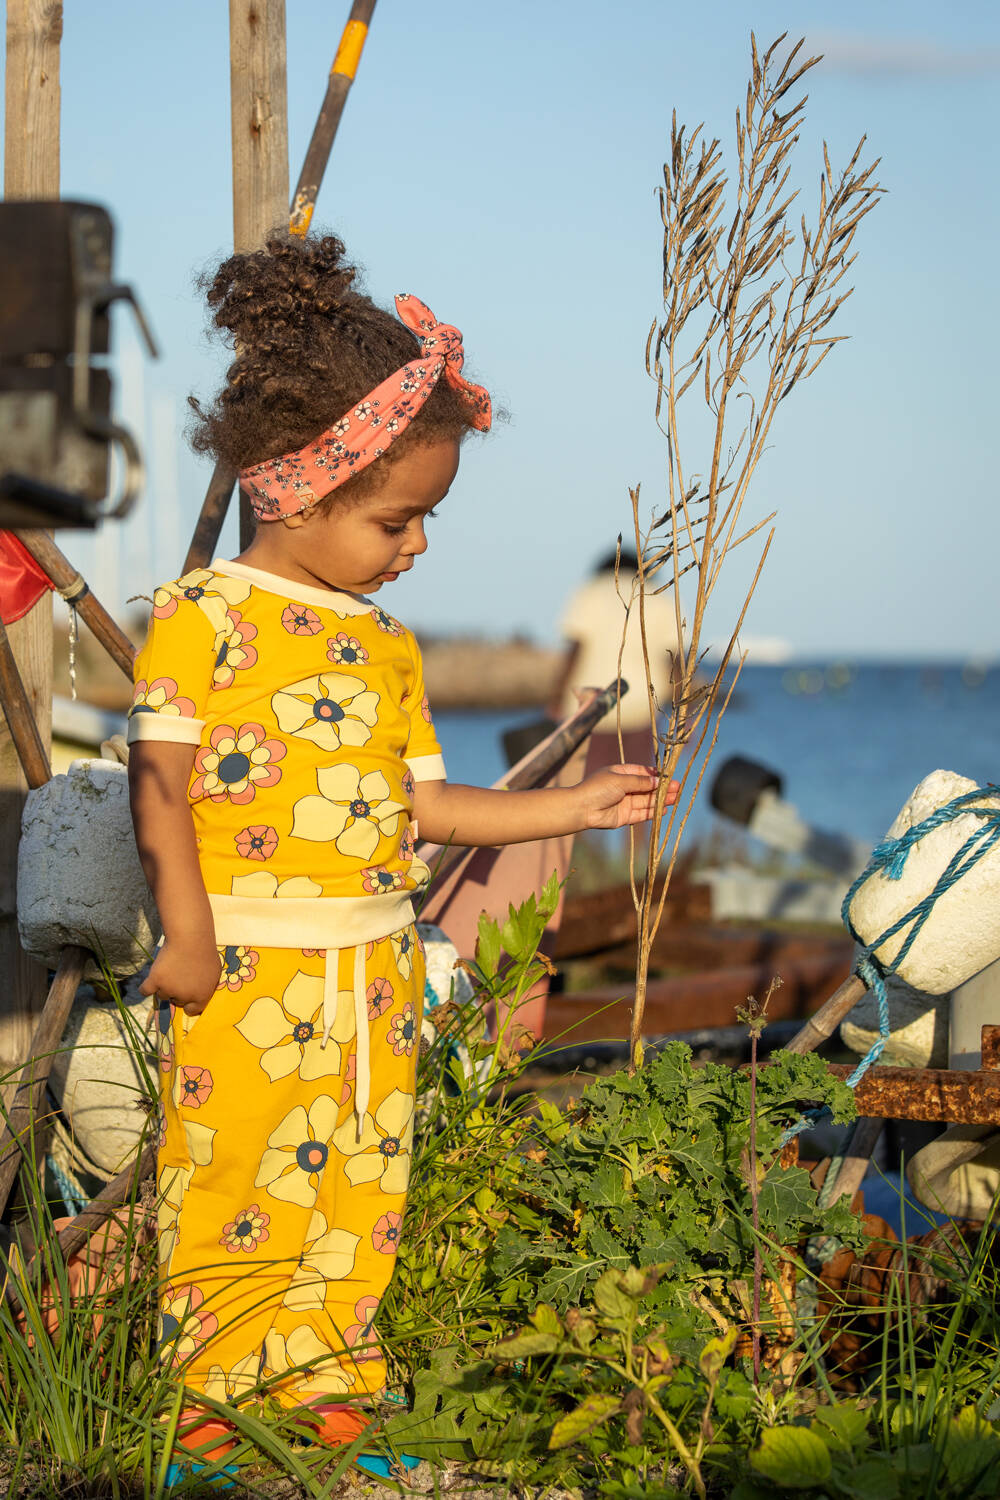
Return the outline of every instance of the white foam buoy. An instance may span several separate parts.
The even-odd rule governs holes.
[[[910,987],[934,995],[946,994],[1000,957],[1000,844],[996,845],[940,896],[896,972]],[[851,925],[862,942],[869,946],[917,906],[932,892],[953,858],[984,825],[971,810],[930,831],[910,848],[899,879],[890,878],[885,871],[873,872],[859,888],[850,906]],[[919,783],[888,830],[887,839],[896,839],[957,797],[976,791],[976,783],[953,772],[937,769]],[[909,923],[873,951],[884,968],[895,961],[911,928]],[[1000,812],[1000,795],[985,794],[970,805]]]
[[[77,944],[99,955],[113,974],[124,976],[137,972],[150,958],[161,936],[159,918],[136,851],[129,808],[126,766],[116,761],[83,759],[72,762],[66,775],[58,775],[29,793],[23,814],[17,878],[18,926],[23,950],[52,968],[57,966],[63,947]],[[97,977],[101,971],[96,964],[89,966],[84,977]]]

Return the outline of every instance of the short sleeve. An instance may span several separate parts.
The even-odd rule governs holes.
[[[135,660],[133,701],[129,711],[127,740],[130,745],[138,741],[155,740],[197,745],[201,742],[215,662],[215,632],[205,613],[190,601],[173,598],[154,612],[145,643]]]
[[[425,687],[421,654],[415,640],[409,636],[408,641],[413,667],[411,686],[403,705],[409,717],[409,733],[404,758],[416,782],[446,780],[446,771],[442,753],[435,731]]]

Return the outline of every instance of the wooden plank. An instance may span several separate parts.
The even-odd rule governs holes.
[[[848,973],[850,956],[835,951],[783,962],[778,968],[771,962],[737,966],[703,973],[649,981],[643,1031],[647,1037],[734,1024],[736,1007],[745,1005],[748,996],[762,997],[777,971],[784,982],[771,998],[767,1013],[771,1021],[801,1018],[818,1007]],[[578,995],[549,995],[544,1034],[549,1042],[559,1039],[569,1045],[589,1041],[618,1041],[628,1039],[633,998],[620,989],[607,988]]]
[[[62,30],[62,0],[7,0],[6,37],[4,194],[7,199],[58,198],[60,183],[60,45]],[[29,960],[19,946],[16,927],[16,869],[21,813],[27,788],[5,721],[0,727],[0,1075],[21,1064],[27,1056],[35,1016],[43,1006],[47,987],[45,968]],[[45,753],[51,749],[52,651],[52,599],[48,592],[27,616],[9,626],[10,645],[31,705]]]
[[[260,248],[274,229],[287,232],[289,192],[285,18],[285,0],[230,0],[230,46],[234,248],[238,253]],[[255,532],[249,501],[240,493],[240,550],[247,548]]]

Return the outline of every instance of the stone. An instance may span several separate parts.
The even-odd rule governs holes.
[[[66,944],[76,944],[89,949],[117,976],[131,975],[147,963],[161,936],[159,918],[135,848],[128,798],[127,768],[118,762],[85,759],[72,762],[68,771],[29,793],[23,814],[18,863],[18,928],[24,951],[54,969]],[[92,962],[84,975],[91,979],[101,976],[100,963]]]
[[[157,1087],[156,1047],[152,1039],[153,999],[138,993],[145,970],[124,987],[121,1009],[115,1000],[100,998],[91,985],[82,985],[78,992],[58,1050],[52,1062],[49,1087],[67,1121],[72,1135],[91,1162],[111,1178],[128,1162],[138,1146],[149,1115],[150,1097]]]
[[[1000,957],[1000,848],[997,844],[940,896],[897,972],[914,989],[934,995],[945,995]],[[859,889],[849,910],[854,931],[864,944],[873,944],[929,895],[953,858],[983,826],[982,820],[970,811],[929,832],[909,852],[899,880],[877,871]],[[976,790],[976,783],[951,771],[935,770],[916,787],[888,831],[886,838],[897,838],[951,800]],[[885,967],[895,960],[910,929],[908,923],[900,932],[877,947],[876,954]],[[983,794],[980,806],[991,811],[1000,810],[1000,798]]]
[[[949,997],[918,992],[894,975],[886,981],[890,1024],[890,1037],[879,1059],[879,1065],[946,1068],[949,1060]],[[879,1036],[878,1008],[875,996],[868,991],[840,1025],[841,1039],[850,1050],[864,1056]]]

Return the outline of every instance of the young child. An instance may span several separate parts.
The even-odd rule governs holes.
[[[425,524],[456,478],[461,440],[490,426],[489,394],[464,379],[461,335],[411,296],[397,296],[394,316],[357,291],[338,239],[272,241],[265,251],[228,258],[212,281],[207,300],[238,351],[215,405],[198,413],[195,445],[236,468],[260,524],[246,552],[156,589],[149,635],[138,660],[129,729],[132,800],[137,845],[161,915],[165,937],[142,990],[159,998],[162,1113],[159,1171],[162,1334],[196,1412],[199,1393],[232,1400],[267,1376],[282,1403],[309,1408],[328,1442],[348,1441],[365,1427],[364,1405],[383,1389],[386,1373],[371,1326],[394,1265],[407,1193],[424,970],[411,902],[430,874],[413,853],[416,833],[436,842],[494,845],[637,822],[651,815],[655,782],[647,767],[616,766],[571,787],[512,794],[448,784],[425,693],[419,651],[411,634],[371,597],[412,567],[427,546]]]

